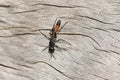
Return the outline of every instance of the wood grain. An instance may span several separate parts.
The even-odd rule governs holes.
[[[120,24],[120,0],[0,0],[0,80],[120,80]],[[60,50],[56,49],[54,55],[56,59],[50,59],[50,55],[47,50],[40,52],[48,45],[49,41],[45,37],[40,34],[38,30],[40,30],[49,37],[49,31],[52,27],[56,18],[61,20],[63,24],[68,21],[68,22],[62,30],[60,34],[58,34],[58,39],[63,39],[71,43],[71,46],[63,42],[64,43],[59,42],[55,44],[68,50]],[[69,35],[63,35],[68,33]],[[76,35],[71,35],[72,34],[78,34]]]

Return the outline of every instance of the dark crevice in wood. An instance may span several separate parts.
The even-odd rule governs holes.
[[[100,64],[105,65],[105,64],[99,61],[88,58],[88,59],[92,61]]]
[[[120,55],[120,53],[112,50],[107,50],[99,49],[94,46],[94,48],[98,51],[100,51],[108,53],[112,52],[118,55]]]
[[[102,21],[98,19],[93,18],[88,16],[78,15],[74,15],[77,16],[87,18],[101,23],[106,24],[115,25],[112,23],[110,23]]]
[[[16,29],[28,29],[30,27],[10,27],[1,29],[0,30],[5,30]]]
[[[49,6],[62,8],[77,8],[74,6],[64,6],[53,4],[42,3],[38,3],[31,6],[41,5],[48,6]]]
[[[11,63],[15,64],[19,66],[22,66],[27,68],[31,68],[32,70],[33,67],[27,65],[14,62]]]
[[[7,8],[11,7],[11,5],[6,5],[0,4],[0,7]]]
[[[93,46],[95,49],[95,50],[104,52],[109,53],[111,53],[107,50],[99,49],[97,47]]]
[[[31,78],[33,77],[31,77],[24,75],[16,73],[11,73],[18,76],[19,76],[23,78],[24,77],[31,80],[36,80]]]
[[[93,27],[91,28],[103,31],[108,32],[107,30],[101,28]]]
[[[95,76],[104,80],[110,80],[108,79],[107,79],[98,75],[90,73],[91,75]]]
[[[120,32],[120,30],[118,29],[108,29],[110,30],[118,32]]]
[[[109,50],[112,52],[118,54],[116,55],[120,55],[120,53],[112,50]]]
[[[0,66],[11,69],[20,71],[20,69],[15,68],[7,65],[1,64],[0,65]]]
[[[0,23],[8,23],[2,20],[0,20]]]
[[[34,9],[36,10],[30,10],[18,12],[10,13],[13,14],[17,14],[26,13],[35,12],[39,9]]]
[[[0,37],[5,38],[13,37],[26,35],[40,35],[36,33],[19,33],[21,34],[16,34],[5,36],[0,36]]]
[[[67,33],[58,33],[61,35],[65,35],[63,34],[68,35],[79,35],[90,38],[91,39],[99,46],[101,45],[93,38],[91,36],[79,33],[69,33],[65,32]]]
[[[92,52],[88,51],[89,53],[97,56],[101,56],[99,54]]]
[[[72,80],[74,80],[74,78],[69,76],[58,69],[46,62],[42,61],[33,62],[27,61],[28,63],[33,64],[43,63],[48,65],[48,66],[52,68],[64,76]]]

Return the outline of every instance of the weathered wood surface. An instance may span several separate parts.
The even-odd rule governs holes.
[[[120,80],[120,0],[0,0],[0,80]],[[78,33],[81,35],[58,35],[58,39],[59,38],[66,40],[72,44],[72,47],[64,43],[57,43],[57,45],[67,49],[66,51],[62,50],[56,50],[54,54],[56,59],[52,58],[50,61],[50,55],[47,50],[42,52],[41,52],[44,48],[43,46],[48,46],[48,40],[42,36],[39,32],[33,30],[44,29],[51,29],[56,18],[59,18],[62,22],[63,25],[67,20],[68,23],[61,32],[72,33]],[[49,31],[41,31],[47,35],[49,35]]]

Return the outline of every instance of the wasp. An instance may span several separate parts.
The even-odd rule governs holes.
[[[35,31],[39,31],[43,36],[49,40],[49,45],[42,50],[43,51],[47,49],[48,47],[48,52],[52,55],[50,56],[55,58],[53,54],[55,50],[55,47],[59,49],[67,50],[64,48],[62,48],[56,45],[56,42],[63,41],[68,44],[71,45],[70,43],[65,40],[61,39],[57,39],[57,34],[66,35],[78,35],[86,37],[92,40],[99,46],[101,45],[93,38],[92,37],[85,34],[79,33],[62,33],[64,32],[60,33],[60,32],[63,28],[68,22],[66,22],[62,25],[64,26],[61,26],[61,20],[58,20],[56,19],[52,28],[53,29],[42,29],[32,30]],[[50,37],[47,37],[43,32],[42,34],[41,30],[50,30]]]
[[[59,33],[68,22],[64,23],[63,27],[62,25],[61,27],[61,20],[57,20],[57,21],[56,23],[56,19],[55,22],[51,30],[50,31],[50,37],[48,37],[43,33],[39,30],[39,31],[43,36],[49,40],[49,44],[46,48],[45,46],[45,49],[41,50],[43,51],[47,49],[48,47],[48,52],[52,55],[50,56],[55,58],[53,54],[55,50],[55,47],[59,49],[67,50],[64,48],[62,48],[56,45],[56,42],[63,41],[68,44],[71,45],[70,43],[62,39],[58,39],[57,41],[57,34],[59,34]]]

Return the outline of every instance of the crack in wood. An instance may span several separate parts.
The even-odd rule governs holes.
[[[118,32],[120,32],[120,30],[118,29],[108,29],[110,30]]]
[[[94,46],[93,46],[96,50],[108,53],[112,52],[118,55],[120,55],[120,53],[113,50],[106,50],[97,48]]]
[[[16,29],[28,29],[30,27],[10,27],[1,29],[0,30],[5,30]]]
[[[88,58],[90,60],[94,62],[96,62],[100,64],[105,65],[105,64],[99,61]]]
[[[109,53],[111,53],[107,50],[100,49],[94,46],[92,46],[96,49],[95,50],[104,52]]]
[[[31,68],[32,70],[33,67],[23,64],[17,63],[12,61],[12,63],[18,65],[18,66],[22,66],[27,68]]]
[[[107,30],[101,28],[93,27],[91,28],[103,31],[108,32]]]
[[[92,17],[80,15],[74,15],[77,16],[82,17],[93,20],[101,23],[106,24],[115,25],[112,23],[110,23],[102,21],[98,19],[96,19]]]
[[[36,4],[31,5],[33,6],[40,5],[49,6],[62,8],[77,8],[74,6],[64,6],[52,4],[42,3],[38,3]]]
[[[20,69],[17,69],[17,68],[6,65],[0,63],[0,66],[11,69],[20,71]]]
[[[91,75],[95,76],[104,80],[110,80],[108,79],[107,79],[98,75],[90,73]]]
[[[7,8],[11,7],[11,5],[8,5],[0,4],[0,7]]]
[[[19,76],[23,78],[23,77],[27,78],[31,80],[36,80],[31,78],[33,77],[29,77],[29,76],[16,73],[11,73],[18,76]]]
[[[29,10],[18,12],[10,13],[12,14],[16,14],[27,13],[38,11],[40,9],[35,9],[33,10]]]
[[[26,35],[40,35],[36,33],[19,33],[21,34],[16,34],[5,36],[0,36],[0,37],[5,38],[13,37]]]
[[[68,35],[79,35],[90,38],[91,39],[99,46],[101,45],[93,38],[91,36],[79,33],[69,33],[65,32],[67,33],[58,33],[61,35],[67,34]]]
[[[120,53],[112,50],[109,50],[112,52],[118,54],[116,55],[120,55]]]
[[[42,63],[47,64],[47,65],[55,70],[64,76],[72,80],[74,80],[74,78],[69,76],[58,69],[48,63],[43,61],[39,61],[35,62],[26,61],[27,63],[34,64]]]

